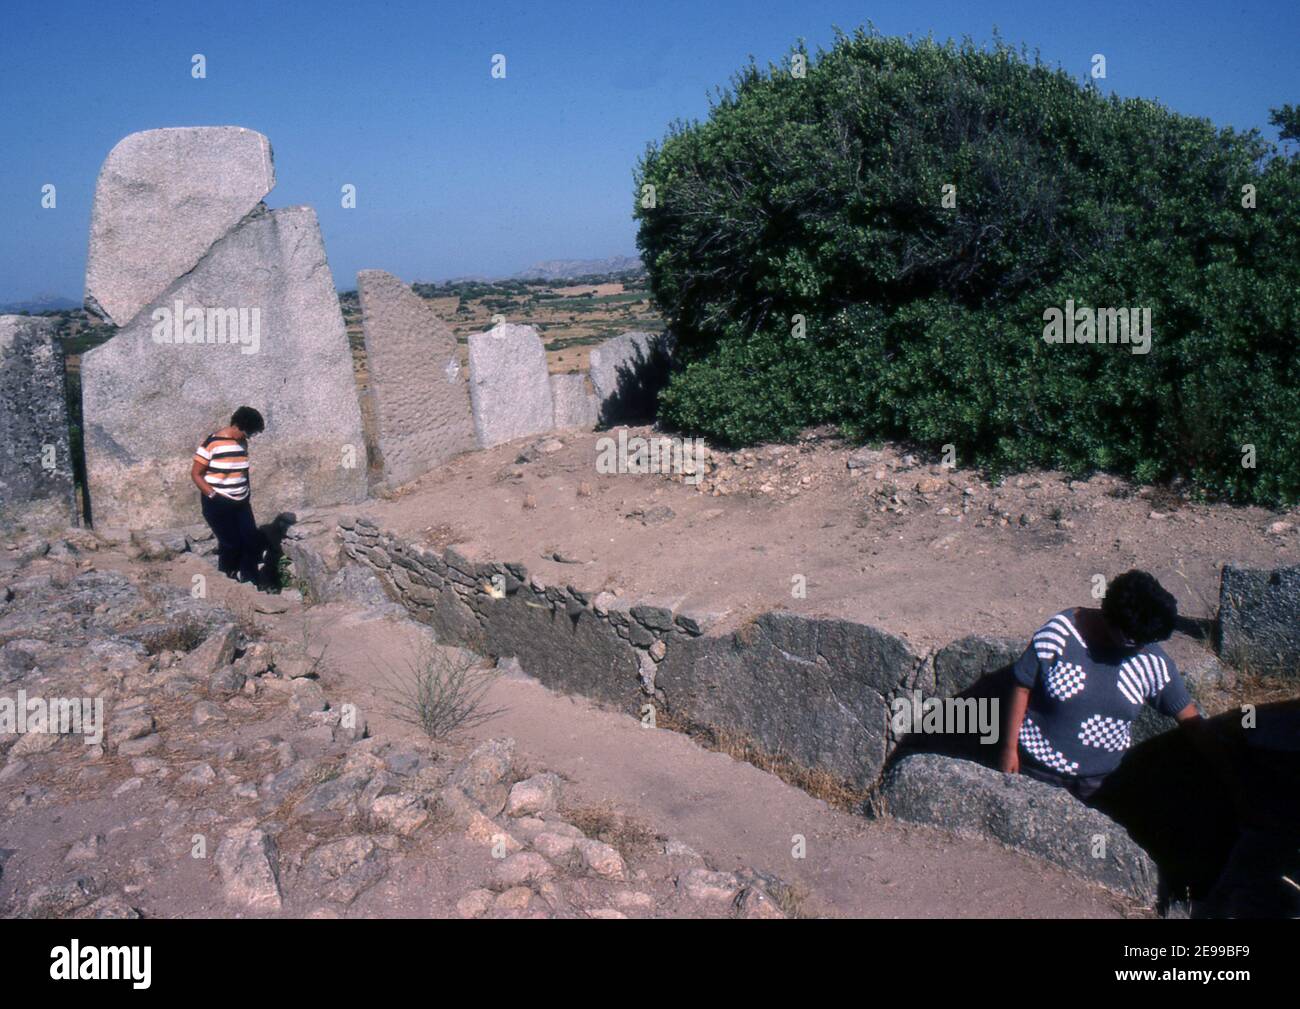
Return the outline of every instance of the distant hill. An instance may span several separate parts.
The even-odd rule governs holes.
[[[22,301],[0,304],[0,314],[30,314],[34,315],[43,313],[74,310],[82,308],[82,301],[47,293],[37,295],[30,299]]]
[[[594,275],[603,275],[639,271],[644,267],[638,256],[614,256],[602,259],[566,259],[542,261],[512,275],[510,279],[539,279],[551,281],[572,279]]]

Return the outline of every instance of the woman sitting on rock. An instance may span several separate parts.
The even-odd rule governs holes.
[[[196,450],[191,469],[191,478],[202,494],[201,506],[204,518],[212,530],[218,545],[218,569],[228,577],[256,584],[263,543],[255,522],[250,497],[248,440],[265,429],[264,419],[258,410],[242,405],[233,414],[229,425],[207,436]]]
[[[1100,608],[1076,608],[1058,613],[1034,634],[1032,642],[1013,668],[1014,681],[1000,763],[1003,772],[1020,773],[1065,788],[1086,802],[1120,763],[1131,741],[1132,725],[1145,703],[1197,732],[1205,725],[1172,659],[1155,643],[1170,638],[1177,618],[1177,602],[1151,574],[1133,569],[1111,581]]]

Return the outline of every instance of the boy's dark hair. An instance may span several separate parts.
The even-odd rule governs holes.
[[[260,412],[249,406],[240,406],[232,415],[230,423],[247,434],[252,435],[260,433],[265,429],[264,420]]]
[[[1101,608],[1105,619],[1124,633],[1128,639],[1139,645],[1168,639],[1173,631],[1177,615],[1177,600],[1149,573],[1137,569],[1128,571],[1112,580],[1107,589]]]

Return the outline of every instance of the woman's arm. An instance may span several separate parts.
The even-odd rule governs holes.
[[[1017,683],[1013,688],[1009,699],[1009,708],[1004,728],[1004,735],[998,768],[1005,773],[1019,774],[1018,737],[1030,697],[1030,689]]]
[[[204,463],[198,459],[195,459],[192,464],[190,477],[192,481],[205,496],[210,498],[214,496],[216,492],[204,479],[204,474],[206,467]]]

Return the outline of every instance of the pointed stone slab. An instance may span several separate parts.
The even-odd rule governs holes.
[[[544,347],[534,327],[514,324],[501,324],[486,332],[471,335],[469,339],[470,390],[475,430],[480,447],[488,447],[519,438],[552,430],[554,425],[553,401]]]
[[[216,242],[254,209],[275,185],[272,151],[267,136],[241,127],[188,127],[151,130],[128,135],[112,149],[99,172],[92,211],[85,293],[86,308],[119,326],[124,326],[177,279],[192,269]]]
[[[56,321],[52,318],[0,315],[0,461],[0,518],[46,516],[52,521],[75,522],[77,517],[65,395],[64,360],[56,330]]]
[[[357,275],[369,386],[376,420],[378,445],[386,483],[400,486],[433,469],[459,453],[476,448],[467,377],[461,367],[455,335],[424,301],[397,277],[380,270],[362,270]]]
[[[195,446],[205,435],[226,424],[237,406],[249,405],[263,413],[268,429],[251,443],[251,496],[258,521],[270,521],[278,512],[362,500],[366,493],[366,457],[358,396],[345,328],[315,213],[307,206],[255,213],[219,241],[202,261],[109,341],[87,353],[81,362],[86,459],[94,524],[135,528],[173,527],[199,521],[199,496],[188,475]],[[223,311],[227,325],[239,321],[244,341],[227,342],[175,343],[161,338],[170,335],[165,311],[175,316],[178,301],[183,312],[200,308],[214,319]],[[259,323],[253,339],[254,310]]]

